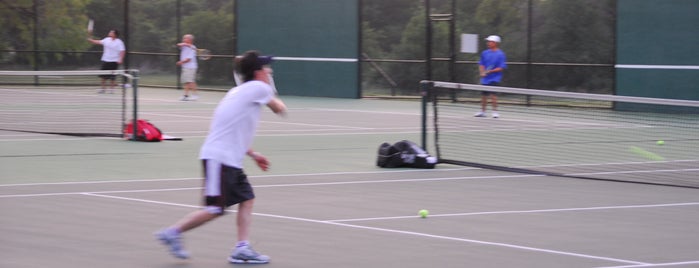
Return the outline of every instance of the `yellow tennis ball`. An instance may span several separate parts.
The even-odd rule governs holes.
[[[658,145],[663,145],[666,143],[662,140],[659,140],[655,143]]]
[[[421,218],[425,218],[429,215],[429,211],[424,209],[423,209],[418,212],[420,213],[418,213]]]

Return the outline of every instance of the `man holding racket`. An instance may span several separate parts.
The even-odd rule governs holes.
[[[501,42],[501,38],[496,35],[490,35],[486,39],[488,49],[484,50],[481,54],[479,65],[480,81],[482,85],[495,86],[500,84],[506,65],[506,57],[504,52],[498,48]],[[481,111],[475,114],[475,117],[486,117],[487,97],[490,96],[491,100],[491,105],[493,110],[492,115],[493,118],[499,118],[499,114],[497,110],[497,96],[495,92],[483,91],[481,98]]]
[[[180,60],[176,64],[181,67],[181,81],[184,85],[184,94],[180,100],[185,101],[198,99],[197,92],[196,75],[198,66],[197,59],[197,47],[193,44],[194,36],[190,34],[187,34],[182,37],[182,42],[177,44],[180,50]],[[191,96],[189,95],[191,91]]]
[[[227,207],[238,204],[237,221],[237,243],[228,260],[232,263],[268,263],[270,258],[253,250],[249,241],[253,205],[255,197],[252,187],[242,169],[244,159],[246,155],[252,158],[264,172],[270,167],[268,159],[250,148],[258,124],[261,111],[264,106],[269,107],[275,114],[284,115],[286,106],[275,94],[269,80],[269,69],[264,67],[272,62],[272,57],[262,56],[257,51],[248,51],[241,58],[237,59],[235,69],[242,75],[243,83],[231,89],[219,103],[214,113],[210,127],[210,131],[200,151],[204,173],[204,208],[191,213],[173,225],[156,233],[156,237],[169,247],[171,253],[176,257],[184,259],[189,257],[189,253],[181,246],[181,234],[223,215]]]
[[[118,38],[120,33],[115,29],[109,30],[109,32],[107,37],[101,40],[92,39],[91,37],[86,38],[90,43],[103,46],[103,53],[101,58],[102,64],[101,70],[116,70],[120,64],[122,64],[125,54],[125,46],[122,40]],[[111,80],[108,91],[110,93],[114,93],[114,87],[116,86],[115,75],[100,75],[101,81],[101,89],[97,92],[104,93],[106,89],[106,80]],[[89,25],[88,27],[88,33],[91,30]]]

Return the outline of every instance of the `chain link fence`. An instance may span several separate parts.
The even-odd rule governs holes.
[[[503,41],[501,47],[508,57],[508,65],[503,82],[504,86],[613,94],[614,84],[616,0],[578,0],[556,1],[534,0],[402,0],[359,1],[361,9],[361,83],[363,96],[419,96],[418,81],[425,79],[452,81],[462,83],[478,83],[478,53],[460,53],[461,34],[476,34],[480,40],[491,34],[501,35]],[[0,62],[3,70],[91,70],[100,68],[101,47],[86,42],[86,25],[89,18],[95,21],[94,38],[104,38],[110,29],[118,29],[127,46],[127,58],[122,67],[141,70],[141,85],[179,88],[176,45],[186,33],[194,34],[197,48],[206,48],[214,54],[209,61],[200,61],[198,80],[201,89],[229,89],[234,83],[232,77],[232,60],[236,51],[235,0],[198,1],[194,0],[93,0],[89,1],[69,0],[61,1],[32,0],[28,1],[0,1],[0,20],[4,25],[0,43]],[[485,41],[478,41],[478,51],[485,49]]]

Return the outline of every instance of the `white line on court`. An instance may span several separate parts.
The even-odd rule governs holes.
[[[699,205],[699,202],[692,202],[688,203],[677,203],[661,204],[639,205],[613,206],[588,207],[553,209],[526,210],[510,211],[495,211],[481,212],[463,213],[441,214],[430,215],[429,217],[445,217],[464,216],[487,215],[514,214],[540,213],[553,212],[582,211],[600,210],[623,209],[646,208],[668,207],[683,206],[695,206]],[[326,220],[330,222],[348,222],[359,221],[382,220],[403,219],[416,217],[416,215],[412,215],[410,216],[380,217],[368,218],[345,219],[331,220]]]
[[[412,170],[396,170],[382,171],[340,172],[314,173],[281,174],[271,175],[261,175],[249,176],[253,178],[298,177],[322,176],[343,175],[379,174],[388,173],[403,173],[432,172],[470,170],[477,170],[481,168],[468,167],[463,168]],[[39,186],[48,185],[66,185],[120,183],[149,182],[177,181],[190,180],[200,180],[199,176],[192,178],[177,178],[155,179],[116,180],[88,181],[57,182],[39,183],[0,184],[0,187]],[[674,170],[639,170],[606,172],[586,173],[564,174],[573,176],[578,175],[611,174],[646,173],[658,172],[659,173],[670,172],[697,171],[698,169],[678,169]],[[516,168],[556,167],[594,166],[617,165],[647,164],[647,162],[620,162],[618,163],[588,164],[564,165],[528,166],[522,166]],[[499,178],[508,177],[512,178],[538,176],[546,176],[544,175],[537,175],[525,174],[523,175],[501,176],[469,177],[452,177],[451,179],[480,178]],[[675,160],[671,161],[658,161],[653,163],[686,162],[695,162],[699,160]],[[449,179],[451,178],[440,178],[443,179]]]
[[[618,64],[614,66],[616,67],[614,68],[626,69],[663,69],[684,70],[699,70],[699,66],[695,65],[644,65],[622,64]]]
[[[663,267],[676,266],[692,264],[699,264],[699,261],[686,261],[682,262],[678,262],[662,263],[648,264],[630,265],[618,266],[614,266],[596,267],[599,268],[631,268],[652,267]]]
[[[345,129],[353,129],[370,130],[375,129],[377,128],[357,127],[349,126],[331,125],[319,124],[299,123],[288,122],[270,121],[260,121],[261,123],[276,124],[290,125],[309,126],[332,127],[336,128]]]
[[[383,183],[411,182],[434,181],[460,180],[481,179],[493,179],[512,178],[535,177],[544,177],[545,175],[528,175],[491,176],[465,177],[449,177],[439,178],[417,179],[385,180],[350,181],[338,182],[301,183],[293,184],[260,185],[253,186],[256,188],[291,187],[314,186],[339,185],[360,184]],[[188,187],[186,188],[149,189],[145,190],[124,190],[102,191],[92,191],[92,193],[122,193],[145,192],[173,191],[188,190],[198,190],[202,187]],[[27,194],[22,194],[0,195],[0,198],[27,197],[52,196],[78,194],[83,192],[59,192],[57,193]]]
[[[340,175],[356,175],[373,174],[396,173],[432,173],[456,171],[469,170],[475,170],[480,168],[465,167],[463,168],[435,169],[414,169],[396,170],[374,171],[339,172],[311,173],[283,174],[248,176],[254,179],[261,178],[295,177],[327,176]],[[118,183],[149,182],[176,181],[189,180],[201,180],[200,176],[195,178],[176,178],[154,179],[115,180],[91,181],[56,182],[54,183],[36,183],[14,184],[0,184],[0,187],[25,186],[59,185],[84,184]]]
[[[414,131],[387,131],[361,132],[357,132],[335,133],[308,133],[286,134],[266,134],[256,135],[256,137],[275,137],[280,136],[284,137],[291,136],[336,136],[359,135],[369,135],[392,134],[418,134],[420,133],[419,129]]]
[[[583,254],[539,248],[503,243],[452,237],[415,232],[392,229],[365,226],[327,221],[323,221],[303,218],[261,213],[253,213],[253,215],[267,217],[291,220],[332,225],[360,229],[417,236],[431,238],[463,242],[484,245],[509,248],[514,249],[538,252],[560,255],[570,256],[589,259],[595,259],[637,265],[648,265],[649,263],[606,257]],[[83,195],[104,198],[116,199],[139,202],[192,208],[199,208],[199,206],[157,201],[144,199],[130,198],[106,195],[90,193],[80,193]],[[226,210],[229,211],[236,211],[234,210]]]
[[[306,110],[317,111],[321,111],[342,112],[348,112],[361,113],[382,114],[403,115],[418,116],[422,115],[420,113],[400,112],[394,112],[376,111],[364,110],[342,109],[338,109],[318,108],[309,108]]]

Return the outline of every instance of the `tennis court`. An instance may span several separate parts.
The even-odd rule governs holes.
[[[257,197],[251,241],[256,250],[273,258],[268,267],[699,267],[699,199],[697,189],[513,173],[460,166],[440,165],[434,170],[402,169],[382,169],[375,166],[377,149],[381,143],[420,139],[420,103],[416,101],[283,97],[290,110],[287,118],[279,118],[268,111],[264,112],[253,148],[271,158],[271,171],[263,172],[247,161],[246,170],[256,188]],[[232,214],[185,234],[183,243],[193,256],[187,261],[173,258],[151,234],[197,208],[200,202],[200,163],[197,158],[213,109],[224,92],[202,92],[199,102],[177,102],[180,92],[169,89],[140,88],[140,115],[162,129],[164,133],[184,140],[146,143],[110,138],[85,138],[6,131],[0,132],[1,161],[0,200],[0,267],[232,267],[225,259],[235,240],[235,218]],[[464,104],[463,122],[476,127],[514,130],[536,124],[536,118],[473,119],[477,104]],[[698,178],[699,172],[689,164],[681,177]],[[431,215],[424,220],[416,215],[419,209],[428,209]],[[657,166],[643,166],[652,173]]]

